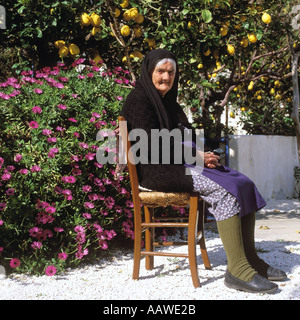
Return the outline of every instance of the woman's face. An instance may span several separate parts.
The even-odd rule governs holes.
[[[161,96],[164,96],[172,87],[174,82],[175,76],[175,70],[173,64],[168,61],[166,62],[155,67],[155,68],[152,74],[152,81],[156,89],[157,89]]]

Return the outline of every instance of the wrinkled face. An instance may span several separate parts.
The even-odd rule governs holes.
[[[175,70],[174,65],[170,62],[168,61],[162,64],[158,64],[153,71],[152,76],[152,81],[155,87],[158,91],[161,96],[164,96],[172,87],[174,82],[175,76]]]

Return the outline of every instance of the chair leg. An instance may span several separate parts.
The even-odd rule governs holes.
[[[195,288],[200,287],[200,283],[198,275],[197,259],[196,252],[196,238],[197,234],[196,229],[197,224],[198,202],[198,197],[196,196],[192,196],[190,202],[189,218],[188,239],[188,250],[189,262],[191,273],[193,284]]]
[[[141,210],[140,206],[134,206],[134,248],[133,269],[133,274],[132,278],[135,280],[139,279],[140,262],[141,258],[141,243],[142,239],[141,234],[142,234],[141,223]]]
[[[153,251],[154,233],[154,228],[150,228],[145,231],[145,250],[148,251]],[[152,222],[152,221],[154,214],[154,208],[150,207],[144,206],[145,218],[145,222],[148,223]],[[146,270],[152,270],[154,267],[154,256],[146,256],[145,259],[145,266]]]
[[[198,234],[202,234],[201,235],[199,242],[201,251],[202,258],[205,268],[206,269],[211,270],[212,268],[209,259],[206,247],[204,233],[204,202],[202,199],[201,204],[199,201],[199,215],[198,230]]]

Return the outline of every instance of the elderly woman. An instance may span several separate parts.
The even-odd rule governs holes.
[[[191,174],[186,174],[187,165],[183,159],[179,165],[172,154],[175,147],[175,141],[170,141],[171,148],[170,164],[160,163],[151,163],[151,133],[153,129],[159,130],[166,129],[170,131],[176,127],[183,132],[188,129],[193,130],[177,100],[178,83],[179,75],[176,57],[169,51],[162,49],[157,49],[148,53],[143,61],[141,75],[136,84],[135,88],[129,95],[124,104],[121,114],[126,119],[129,131],[137,128],[145,130],[148,135],[148,162],[143,161],[137,164],[137,169],[140,186],[154,190],[168,192],[198,192],[208,205],[210,213],[214,215],[222,242],[227,256],[228,263],[224,283],[228,287],[249,292],[262,293],[271,293],[276,292],[278,285],[270,281],[277,281],[285,279],[286,275],[283,271],[273,268],[258,257],[255,247],[254,233],[255,221],[255,212],[266,204],[252,181],[240,173],[219,164],[219,157],[211,153],[196,152],[197,156],[204,158],[204,169],[198,171],[197,167],[191,168]],[[162,146],[158,145],[159,151],[163,151]]]

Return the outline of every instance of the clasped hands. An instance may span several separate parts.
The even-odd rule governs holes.
[[[212,169],[213,169],[220,166],[219,159],[220,161],[220,157],[211,152],[204,152],[198,151],[198,153],[197,155],[202,159],[204,163],[204,167],[206,167]]]

